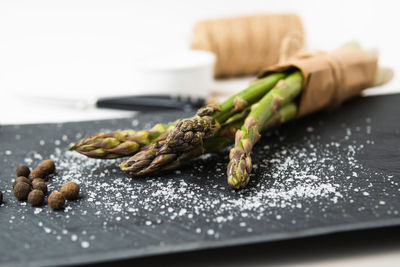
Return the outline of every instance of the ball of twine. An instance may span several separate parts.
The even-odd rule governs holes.
[[[267,66],[275,64],[281,61],[286,60],[299,52],[304,46],[304,32],[301,20],[296,14],[261,14],[257,15],[229,18],[207,20],[196,23],[193,33],[192,46],[193,49],[207,50],[216,54],[217,60],[214,71],[215,77],[224,77],[255,74]]]

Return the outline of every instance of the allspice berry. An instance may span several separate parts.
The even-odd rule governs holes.
[[[48,160],[44,160],[41,164],[41,165],[46,171],[47,175],[55,172],[55,164],[53,160],[47,159]]]
[[[43,204],[44,200],[44,194],[41,190],[35,189],[31,191],[28,196],[28,202],[33,206],[39,206]]]
[[[54,210],[56,210],[63,209],[65,204],[65,199],[63,195],[59,192],[52,192],[48,198],[48,203],[50,207]]]
[[[28,179],[33,180],[37,178],[43,178],[47,176],[47,174],[46,169],[41,166],[37,166],[39,167],[34,168],[31,172]]]
[[[47,194],[47,185],[43,182],[35,182],[37,183],[33,184],[32,188],[38,190],[42,191],[44,193],[42,194]]]
[[[61,193],[62,193],[66,200],[74,200],[78,198],[80,188],[79,185],[74,182],[67,182],[61,187],[60,192]]]
[[[23,182],[19,182],[15,184],[13,192],[15,197],[19,200],[26,200],[30,191],[31,191],[31,187],[30,184]]]
[[[39,166],[33,169],[29,176],[30,179],[32,180],[36,178],[44,178],[55,171],[55,165],[53,160],[47,159],[49,160],[44,160]]]
[[[25,165],[19,165],[16,169],[16,175],[19,176],[29,177],[30,171],[29,167]]]
[[[34,180],[33,178],[32,185],[36,185],[34,184],[41,182],[45,183],[45,180],[41,178],[35,178]]]
[[[17,183],[22,182],[28,183],[30,186],[31,182],[28,178],[27,178],[23,176],[19,176],[21,177],[16,178],[13,184],[13,189]]]

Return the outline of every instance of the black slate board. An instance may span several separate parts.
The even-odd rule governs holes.
[[[330,113],[321,113],[288,124],[264,135],[254,151],[253,160],[256,168],[248,189],[237,193],[226,186],[225,177],[226,156],[210,155],[197,160],[187,168],[158,177],[143,179],[132,179],[121,173],[116,165],[118,161],[90,160],[66,151],[70,143],[86,135],[103,130],[132,128],[138,129],[150,126],[156,121],[167,122],[187,114],[172,113],[160,114],[142,114],[136,118],[77,123],[0,126],[0,189],[4,194],[5,204],[0,206],[0,265],[27,266],[57,265],[89,263],[185,251],[287,239],[350,230],[381,227],[400,224],[400,187],[398,181],[400,174],[400,123],[398,117],[400,113],[400,95],[392,95],[357,99],[346,104],[340,109]],[[15,200],[10,189],[16,165],[26,162],[32,167],[47,157],[55,157],[58,172],[48,182],[50,190],[57,190],[65,180],[75,180],[81,183],[81,199],[67,204],[68,208],[60,212],[52,212],[48,206],[36,209]]]

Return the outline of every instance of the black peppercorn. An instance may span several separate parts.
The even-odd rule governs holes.
[[[26,200],[30,191],[31,191],[31,186],[27,183],[23,182],[19,182],[15,184],[13,192],[16,198],[21,201],[22,200]]]
[[[0,192],[0,206],[2,204],[3,200],[3,195],[1,191]]]
[[[25,165],[19,165],[16,169],[16,175],[19,176],[29,177],[30,171],[30,169]]]
[[[48,198],[48,203],[50,207],[54,210],[56,210],[63,209],[65,204],[65,199],[63,195],[59,192],[52,192]]]
[[[44,200],[44,193],[42,191],[35,189],[31,191],[28,196],[28,202],[33,206],[39,206],[43,204]]]

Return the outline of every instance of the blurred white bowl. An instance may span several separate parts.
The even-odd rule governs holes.
[[[185,50],[181,51],[175,51],[167,53],[156,53],[142,57],[137,64],[134,76],[134,94],[164,94],[185,96],[204,97],[208,95],[213,79],[214,66],[216,59],[215,55],[211,52],[196,50]]]

